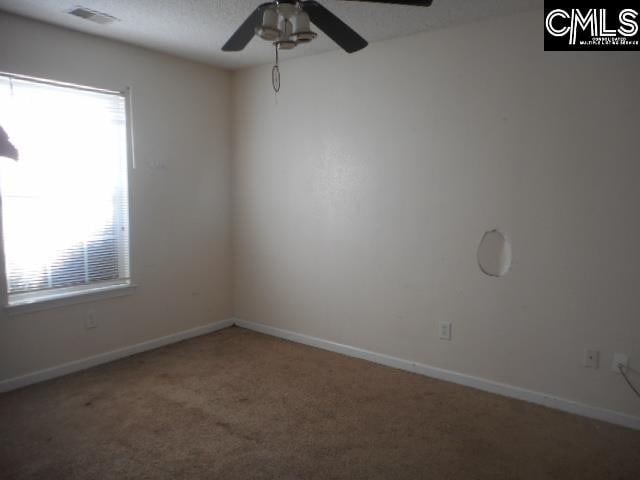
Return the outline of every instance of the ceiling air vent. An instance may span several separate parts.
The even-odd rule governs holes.
[[[68,13],[79,18],[93,22],[102,25],[109,24],[119,20],[119,19],[113,16],[100,12],[83,7],[78,6],[69,11]]]

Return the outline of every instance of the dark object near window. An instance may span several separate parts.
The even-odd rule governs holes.
[[[17,149],[11,143],[7,134],[4,129],[0,125],[0,157],[5,157],[13,159],[18,161],[19,155]]]

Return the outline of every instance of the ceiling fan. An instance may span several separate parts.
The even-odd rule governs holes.
[[[222,51],[242,51],[255,35],[274,44],[277,49],[291,49],[300,44],[308,43],[318,35],[310,29],[310,22],[315,25],[349,54],[368,46],[367,41],[327,9],[315,0],[275,0],[258,6],[222,47]],[[372,3],[381,3],[428,7],[432,4],[432,0],[345,0],[349,1],[366,1]]]

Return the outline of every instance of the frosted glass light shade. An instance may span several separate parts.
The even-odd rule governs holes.
[[[278,27],[281,33],[280,38],[276,43],[279,49],[293,49],[296,45],[296,41],[292,37],[292,23],[285,18],[281,16],[279,20]]]
[[[256,28],[255,33],[263,39],[269,41],[275,41],[281,36],[281,32],[278,27],[279,16],[275,8],[271,7],[264,10],[262,24]]]
[[[310,20],[308,14],[301,10],[298,14],[293,16],[291,20],[292,24],[292,39],[298,43],[308,43],[316,37],[316,33],[311,31],[310,26]]]

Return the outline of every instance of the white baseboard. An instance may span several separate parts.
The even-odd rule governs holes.
[[[411,361],[327,340],[240,319],[227,319],[115,350],[9,379],[0,381],[0,392],[5,392],[89,368],[125,357],[226,328],[234,325],[269,335],[380,364],[502,395],[522,400],[579,415],[635,429],[640,431],[640,418],[619,412],[585,404],[547,394],[518,387],[482,378]]]
[[[482,378],[411,361],[363,349],[262,324],[244,320],[236,319],[235,324],[240,327],[277,337],[330,351],[370,361],[379,364],[447,381],[505,396],[541,405],[555,409],[615,424],[634,429],[640,430],[640,418],[623,413],[598,407],[591,406],[548,394],[530,390]]]
[[[6,392],[29,385],[82,370],[132,355],[198,336],[206,334],[229,327],[234,324],[234,320],[228,319],[179,332],[119,349],[63,364],[5,380],[0,381],[0,392]]]

